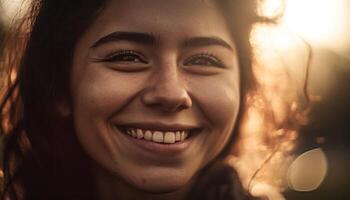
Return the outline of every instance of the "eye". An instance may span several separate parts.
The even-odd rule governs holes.
[[[107,56],[101,61],[106,62],[113,62],[126,63],[124,64],[131,63],[137,63],[148,64],[144,55],[141,53],[131,50],[124,50],[120,51],[114,52]]]
[[[206,53],[202,53],[204,54],[200,54],[192,56],[185,60],[184,65],[189,66],[202,66],[219,67],[224,67],[224,64],[218,58],[213,55]]]

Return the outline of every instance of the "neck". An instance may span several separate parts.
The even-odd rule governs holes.
[[[141,199],[146,200],[185,200],[190,190],[192,185],[192,181],[178,190],[166,193],[152,193],[138,189],[122,180],[118,177],[110,173],[98,166],[96,166],[94,171],[95,171],[96,184],[97,194],[98,199],[103,200],[116,200],[114,199],[123,200],[137,200]]]

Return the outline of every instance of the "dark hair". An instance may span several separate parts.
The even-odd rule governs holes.
[[[69,84],[70,68],[75,45],[80,36],[102,9],[105,4],[105,0],[32,0],[29,12],[7,39],[8,44],[4,53],[4,66],[7,70],[8,76],[7,85],[0,104],[1,119],[1,133],[4,137],[4,176],[5,186],[2,197],[8,197],[12,200],[17,199],[69,199],[69,197],[89,199],[94,197],[87,194],[94,187],[91,178],[88,166],[89,159],[81,149],[74,134],[66,134],[73,132],[72,118],[59,115],[59,107],[58,102],[64,101],[70,103]],[[241,70],[241,98],[243,99],[247,91],[254,89],[255,83],[251,67],[252,57],[251,47],[249,41],[250,32],[253,24],[265,20],[256,16],[256,0],[219,0],[220,4],[230,22],[236,42]],[[218,158],[219,160],[228,154],[237,134],[234,135],[227,146]],[[248,197],[243,188],[239,183],[238,176],[231,169],[237,188],[241,191],[240,195]],[[12,74],[16,74],[15,79],[11,79]],[[69,161],[68,168],[65,160]]]

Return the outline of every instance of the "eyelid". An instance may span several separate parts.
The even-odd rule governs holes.
[[[141,61],[141,62],[148,63],[148,62],[145,55],[142,53],[138,51],[132,50],[115,50],[117,51],[112,51],[102,58],[100,59],[96,59],[97,62],[112,62],[115,57],[120,55],[127,54],[133,54],[139,57]]]
[[[218,65],[220,67],[225,67],[225,66],[221,59],[218,58],[218,57],[211,53],[205,52],[203,53],[201,53],[193,55],[188,58],[184,61],[185,66],[186,64],[186,63],[190,62],[190,60],[195,58],[202,57],[206,57],[206,58],[214,60]]]

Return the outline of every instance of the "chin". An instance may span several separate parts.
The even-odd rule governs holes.
[[[164,184],[159,184],[155,183],[157,184],[142,185],[138,186],[135,186],[140,190],[147,193],[156,194],[170,193],[175,192],[182,189],[186,184],[172,183],[166,185]]]
[[[164,193],[169,193],[181,190],[188,187],[185,187],[189,184],[190,184],[192,176],[187,176],[183,174],[179,176],[177,173],[173,174],[164,174],[160,173],[155,176],[147,176],[149,175],[136,177],[129,183],[134,187],[144,192],[157,194]]]

